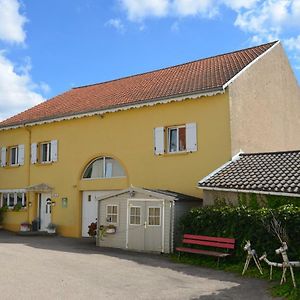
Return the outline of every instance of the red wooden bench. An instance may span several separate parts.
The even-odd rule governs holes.
[[[183,247],[177,247],[175,251],[179,251],[179,256],[181,252],[192,253],[210,256],[217,257],[218,259],[218,265],[219,263],[219,259],[222,258],[232,255],[228,251],[229,250],[233,250],[235,247],[235,239],[231,238],[216,237],[197,235],[188,234],[184,234],[182,242],[182,244],[202,246],[217,248],[226,249],[227,251],[227,252],[223,252],[211,250],[207,250],[195,248]]]

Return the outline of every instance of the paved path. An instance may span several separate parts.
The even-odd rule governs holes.
[[[98,248],[89,240],[55,237],[22,237],[0,230],[0,299],[73,299],[131,299],[170,299],[174,300],[195,299],[207,300],[220,299],[266,300],[271,298],[267,292],[267,283],[259,280],[240,278],[228,273],[197,267],[174,263],[167,258],[161,256]]]

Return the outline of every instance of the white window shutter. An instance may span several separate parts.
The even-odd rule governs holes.
[[[156,155],[159,155],[164,154],[164,127],[158,127],[154,129],[154,151]]]
[[[193,152],[197,151],[197,127],[196,123],[187,123],[186,126],[186,144],[187,152]]]
[[[31,164],[33,164],[37,163],[37,143],[32,143],[31,146]]]
[[[6,147],[2,147],[1,150],[1,167],[5,167],[6,165]]]
[[[18,145],[18,164],[20,165],[24,165],[24,157],[25,159],[24,155],[25,157],[24,149],[24,145]]]
[[[57,140],[52,140],[51,143],[51,160],[52,162],[56,162],[58,159],[58,146],[57,148],[58,143]]]

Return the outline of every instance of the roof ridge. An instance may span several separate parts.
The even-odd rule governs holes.
[[[284,150],[282,151],[272,151],[264,152],[260,152],[254,153],[256,152],[248,153],[241,153],[240,156],[247,156],[262,155],[277,154],[294,153],[300,153],[300,150]]]
[[[98,85],[106,84],[108,83],[130,78],[144,75],[165,70],[171,69],[201,61],[219,57],[244,51],[253,49],[272,44],[276,44],[279,40],[274,41],[250,47],[232,51],[207,57],[194,60],[179,64],[166,67],[160,68],[153,70],[135,74],[130,75],[114,79],[108,80],[101,82],[89,84],[84,85],[71,88],[71,90],[86,88]],[[258,57],[262,55],[261,53]]]

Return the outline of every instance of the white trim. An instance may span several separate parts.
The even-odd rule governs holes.
[[[145,189],[136,187],[132,187],[124,190],[120,190],[110,194],[103,196],[99,197],[95,197],[97,201],[101,201],[109,198],[118,196],[124,194],[132,192],[140,193],[146,195],[153,196],[151,197],[155,197],[158,199],[146,199],[151,201],[163,200],[161,199],[168,200],[173,200],[177,197],[173,196],[167,195],[158,191],[152,191]],[[137,199],[133,198],[129,200],[135,200]],[[146,200],[145,199],[141,199],[144,200]]]
[[[258,57],[248,64],[240,71],[228,81],[227,81],[223,86],[224,91],[232,82],[240,76],[249,68],[254,64],[260,59],[270,52],[273,48],[279,44],[280,44],[280,41],[277,41],[276,43],[263,53],[260,55]]]
[[[162,220],[161,219],[162,226],[162,244],[161,253],[164,253],[164,249],[165,235],[165,201],[163,201],[162,204],[162,218],[161,216]]]
[[[132,226],[140,226],[141,224],[142,206],[141,208],[141,206],[133,205],[132,206],[130,205],[128,206],[129,210],[129,225]],[[140,216],[139,214],[140,219],[140,223],[138,224],[131,224],[131,215],[132,217],[131,212],[131,208],[139,208],[140,210]],[[133,215],[136,217],[137,217],[137,215]]]
[[[132,105],[127,105],[108,109],[98,110],[93,112],[85,113],[80,113],[69,116],[67,116],[34,122],[30,122],[18,125],[11,126],[5,127],[0,127],[0,131],[20,128],[25,127],[57,122],[65,120],[69,120],[98,115],[103,115],[107,113],[111,113],[114,112],[140,108],[148,106],[154,106],[158,104],[164,104],[173,102],[177,102],[192,99],[197,99],[202,97],[213,96],[220,94],[224,94],[226,92],[222,89],[217,89],[213,91],[202,92],[204,93],[198,93],[175,97],[169,98],[164,98],[153,101],[134,104]]]
[[[127,199],[126,210],[127,214],[126,221],[126,231],[125,244],[125,248],[128,249],[128,240],[129,224],[129,212],[128,214],[129,200],[131,199]],[[100,202],[98,205],[99,207]]]
[[[147,226],[152,227],[162,227],[162,207],[160,206],[147,206],[147,218],[146,223],[147,221]],[[150,215],[149,213],[149,209],[151,208],[159,208],[160,210],[159,221],[159,225],[153,224],[155,225],[150,225],[149,220]],[[155,218],[157,216],[153,215],[155,216],[150,216],[153,217]],[[159,200],[162,201],[164,200]]]
[[[244,153],[243,152],[241,149],[239,153],[238,153],[234,156],[233,156],[231,160],[222,165],[218,168],[216,169],[205,177],[199,181],[198,180],[198,184],[200,184],[209,179],[217,173],[226,167],[231,163],[236,161],[240,159],[240,154]]]
[[[0,189],[0,193],[27,193],[26,189]]]
[[[287,193],[281,192],[277,192],[269,191],[271,192],[265,191],[250,190],[234,189],[219,188],[207,187],[197,187],[204,190],[222,191],[227,192],[232,192],[249,193],[261,194],[272,195],[286,196],[295,197],[300,197],[300,194]]]
[[[105,221],[107,224],[118,225],[119,223],[119,205],[117,204],[113,203],[111,204],[107,204],[106,207]],[[107,210],[109,206],[113,206],[111,207],[116,206],[117,208],[117,214],[113,214],[111,213],[110,215],[114,216],[116,215],[117,217],[117,222],[111,222],[107,221],[108,213],[108,211]]]

